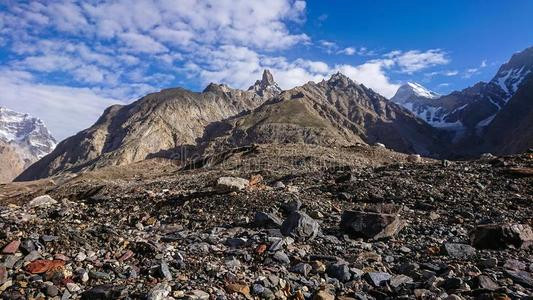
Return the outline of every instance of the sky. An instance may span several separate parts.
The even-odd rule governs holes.
[[[339,71],[390,99],[399,86],[408,81],[417,82],[436,92],[444,94],[467,87],[481,81],[488,81],[511,55],[533,45],[533,1],[469,0],[425,1],[417,0],[343,0],[321,1],[281,0],[142,0],[35,1],[0,0],[0,106],[31,114],[44,120],[55,137],[61,140],[91,125],[109,105],[130,103],[150,92],[178,86],[201,92],[209,82],[225,83],[234,88],[246,89],[259,77],[264,69],[270,69],[279,85],[286,89],[312,81],[319,81]]]

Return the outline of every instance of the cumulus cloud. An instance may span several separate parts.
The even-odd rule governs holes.
[[[0,94],[0,104],[44,118],[59,138],[90,125],[105,107],[113,103],[128,102],[145,94],[176,83],[183,78],[195,83],[221,82],[237,88],[246,88],[259,78],[263,69],[271,69],[281,87],[287,89],[311,81],[320,81],[338,70],[389,98],[399,85],[390,79],[388,72],[413,73],[433,66],[446,64],[449,60],[445,52],[439,49],[428,50],[394,51],[385,56],[355,65],[328,63],[319,59],[299,58],[296,54],[287,59],[287,50],[312,44],[331,54],[378,56],[364,47],[339,46],[335,41],[323,40],[313,42],[307,34],[299,31],[306,20],[306,2],[298,0],[278,0],[260,1],[238,0],[156,0],[131,1],[123,0],[95,1],[41,1],[14,2],[0,11],[0,47],[10,54],[0,59],[1,69],[0,89],[11,92]],[[319,18],[320,23],[328,19],[325,15]]]

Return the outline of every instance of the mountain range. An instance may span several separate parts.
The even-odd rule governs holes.
[[[63,141],[50,153],[24,171],[16,180],[25,181],[62,174],[75,173],[113,165],[123,165],[158,157],[182,160],[256,143],[280,144],[293,143],[313,144],[332,147],[380,143],[395,151],[439,158],[467,158],[486,152],[505,154],[520,152],[533,147],[531,90],[533,86],[533,47],[514,55],[497,73],[489,83],[481,82],[471,87],[446,95],[439,95],[416,83],[408,83],[400,87],[396,95],[389,100],[370,89],[340,73],[318,83],[310,82],[283,92],[268,70],[247,90],[234,89],[222,84],[211,83],[201,92],[193,92],[178,87],[150,94],[128,105],[116,105],[108,108],[94,125]]]
[[[43,157],[55,148],[56,141],[48,130],[43,121],[30,115],[16,112],[0,106],[0,183],[10,181],[14,178],[30,165]]]
[[[403,106],[434,127],[448,130],[454,132],[453,143],[463,144],[468,140],[479,140],[492,122],[501,111],[506,110],[507,105],[522,87],[528,87],[527,79],[533,75],[533,46],[521,52],[514,54],[509,61],[501,66],[495,76],[488,83],[480,82],[471,87],[445,95],[439,95],[415,83],[408,83],[402,86],[390,100]],[[499,153],[507,153],[502,147],[502,151],[495,150]]]

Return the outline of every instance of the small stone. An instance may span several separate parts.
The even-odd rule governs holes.
[[[455,290],[461,287],[463,283],[463,282],[460,278],[456,278],[452,277],[453,278],[447,278],[442,284],[442,288],[446,290]]]
[[[8,279],[8,272],[5,266],[0,266],[0,284],[1,284],[5,283]]]
[[[326,266],[323,262],[319,261],[312,261],[311,264],[313,272],[318,273],[322,273],[326,272]]]
[[[499,286],[489,277],[485,275],[480,275],[474,279],[474,283],[477,288],[484,289],[492,291],[499,289]]]
[[[221,177],[217,180],[216,185],[216,187],[217,191],[222,192],[235,192],[240,191],[244,189],[249,185],[249,181],[245,179],[236,177]]]
[[[278,228],[282,225],[282,220],[280,218],[275,215],[271,213],[261,212],[257,212],[254,217],[254,222],[253,222],[255,226],[265,228]]]
[[[248,285],[243,283],[228,283],[227,285],[226,283],[226,288],[227,292],[231,294],[235,293],[239,293],[246,297],[246,298],[250,298],[250,289]]]
[[[170,293],[171,291],[171,287],[169,284],[165,283],[159,283],[148,293],[147,298],[149,300],[165,300]]]
[[[285,184],[284,183],[280,181],[276,181],[273,185],[273,187],[277,189],[281,189],[285,188]]]
[[[265,287],[263,285],[259,284],[255,283],[257,284],[253,284],[252,288],[252,292],[257,295],[261,295],[265,290]]]
[[[319,231],[319,226],[318,222],[306,214],[302,212],[292,212],[289,216],[283,223],[281,227],[281,233],[286,236],[291,236],[297,239],[303,240],[315,238]]]
[[[533,288],[533,278],[529,272],[525,271],[505,270],[505,274],[515,282],[525,287],[532,288]]]
[[[66,284],[66,286],[69,292],[74,293],[75,293],[81,290],[79,286],[77,284],[70,282]]]
[[[493,268],[497,266],[498,264],[498,259],[493,257],[489,257],[491,258],[487,258],[480,261],[480,266],[484,268]]]
[[[291,268],[291,272],[298,273],[304,276],[305,277],[307,277],[309,273],[312,269],[311,265],[301,262],[303,263],[299,263]]]
[[[344,231],[354,237],[361,237],[371,239],[378,239],[390,237],[395,235],[404,227],[405,223],[396,215],[371,212],[350,211],[346,211],[342,214],[340,226]]]
[[[48,285],[47,284],[46,291],[46,295],[50,297],[54,297],[58,295],[59,293],[59,291],[57,287],[52,284]]]
[[[413,283],[413,278],[410,277],[405,275],[399,275],[392,277],[390,281],[390,286],[394,288],[397,288],[405,284],[408,284]]]
[[[277,261],[286,264],[290,264],[290,260],[286,253],[283,251],[278,251],[274,254],[273,258]]]
[[[335,278],[342,282],[346,282],[350,280],[351,278],[351,273],[347,263],[342,262],[338,262],[338,263],[329,264],[326,270],[328,276]]]
[[[194,300],[207,300],[210,298],[209,294],[203,291],[199,290],[192,290],[185,295],[185,299]]]
[[[391,275],[387,273],[381,272],[370,272],[366,274],[366,276],[367,280],[372,284],[377,287],[379,287],[383,285],[391,279]]]
[[[286,214],[290,214],[292,213],[300,210],[302,206],[302,202],[300,200],[296,199],[297,200],[293,200],[283,203],[281,206],[283,210],[284,210]]]
[[[96,299],[101,300],[111,300],[120,298],[122,288],[118,287],[108,284],[98,285],[86,291],[81,294],[81,300],[94,300]]]
[[[84,252],[80,252],[76,255],[75,260],[79,262],[80,262],[84,261],[87,257],[85,253]]]
[[[90,270],[88,274],[90,278],[98,280],[108,280],[110,279],[110,275],[108,273],[95,271],[96,270]]]
[[[160,276],[161,276],[167,280],[170,281],[172,281],[173,277],[171,272],[170,271],[167,263],[166,262],[162,262],[160,265],[159,270]]]
[[[21,241],[19,240],[16,240],[12,241],[5,246],[2,251],[3,254],[15,254],[18,250],[21,243]]]
[[[326,289],[321,289],[313,296],[313,300],[333,300],[335,299],[335,295],[330,291]]]
[[[503,268],[511,270],[525,270],[526,268],[526,264],[520,261],[513,259],[507,259],[504,264]]]
[[[445,245],[444,243],[444,248],[447,254],[452,257],[462,259],[470,257],[476,254],[476,249],[471,246],[466,244],[454,243],[446,243]]]

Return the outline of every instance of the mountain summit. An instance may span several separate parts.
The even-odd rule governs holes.
[[[254,84],[248,88],[248,91],[254,92],[263,97],[271,97],[279,94],[282,90],[274,80],[273,76],[269,70],[264,70],[261,80],[257,80]]]
[[[42,120],[31,116],[27,114],[20,113],[6,108],[0,107],[0,182],[9,181],[24,169],[49,153],[55,148],[56,142]]]

